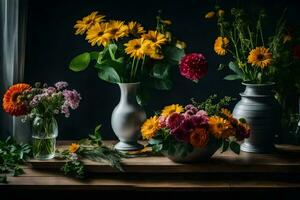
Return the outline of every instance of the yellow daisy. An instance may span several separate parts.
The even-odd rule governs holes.
[[[163,108],[165,109],[163,109],[161,114],[163,117],[167,117],[173,113],[176,112],[176,113],[180,113],[184,111],[184,109],[181,105],[177,104],[172,104],[174,105],[170,105]]]
[[[222,36],[218,37],[215,41],[214,46],[214,50],[218,55],[223,56],[227,53],[227,50],[226,50],[229,44],[229,40],[225,37],[220,37]]]
[[[152,41],[148,40],[147,39],[148,43],[147,41],[144,45],[145,46],[144,51],[145,55],[149,56],[151,58],[156,60],[160,60],[164,58],[163,54],[162,53],[160,48],[155,45]]]
[[[74,28],[77,29],[75,33],[75,35],[79,35],[78,34],[82,35],[93,26],[97,23],[104,21],[105,16],[103,15],[98,15],[98,12],[92,12],[91,14],[85,17],[81,20],[77,20],[75,25]]]
[[[257,47],[254,49],[250,51],[248,58],[248,63],[252,65],[253,66],[259,67],[263,69],[267,67],[271,64],[272,60],[272,54],[273,53],[269,52],[269,49],[264,47]]]
[[[147,34],[143,34],[142,37],[143,38],[146,40],[150,40],[151,41],[157,46],[159,46],[165,44],[167,40],[166,36],[164,34],[157,32],[159,31],[155,31],[150,30]]]
[[[229,121],[223,118],[217,116],[213,116],[209,118],[209,132],[211,133],[218,139],[226,137],[228,137],[229,133],[231,134],[233,132],[230,130],[233,130],[231,125]]]
[[[145,121],[141,128],[141,131],[143,139],[149,139],[155,136],[155,135],[159,129],[160,128],[159,125],[159,121],[157,116],[155,116],[150,118]]]
[[[128,23],[128,30],[129,34],[136,35],[137,35],[145,33],[144,27],[141,27],[143,26],[139,23],[134,21],[132,21]]]
[[[215,12],[213,11],[211,11],[209,12],[205,15],[206,20],[207,19],[209,19],[214,17],[215,16]]]
[[[129,42],[123,45],[127,48],[125,48],[125,52],[132,57],[139,59],[143,58],[147,51],[148,51],[147,49],[149,48],[151,41],[147,40],[142,39],[144,38],[138,38],[140,39],[135,39],[128,41]]]
[[[108,31],[107,27],[107,23],[97,23],[87,31],[86,41],[87,40],[93,47],[96,43],[99,46],[104,45],[102,46],[106,46],[109,42],[111,37],[111,35]]]
[[[117,40],[122,37],[127,36],[128,32],[128,28],[127,25],[125,25],[123,21],[113,20],[111,20],[108,25],[108,31],[111,35],[112,39]]]
[[[80,146],[79,144],[73,143],[69,146],[69,152],[72,153],[76,153]]]

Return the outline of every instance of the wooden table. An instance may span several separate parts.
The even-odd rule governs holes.
[[[141,157],[126,159],[123,161],[125,172],[120,172],[105,164],[101,164],[90,161],[85,161],[88,171],[91,172],[90,177],[84,181],[64,176],[58,169],[63,165],[64,161],[58,160],[40,161],[32,160],[30,165],[26,166],[24,175],[17,177],[8,176],[9,184],[0,184],[0,191],[4,191],[8,193],[12,193],[17,190],[21,193],[25,191],[29,194],[31,190],[70,191],[158,191],[203,191],[234,192],[251,191],[255,192],[260,191],[283,191],[296,192],[300,191],[300,147],[285,145],[277,145],[277,152],[273,154],[253,154],[242,152],[238,156],[229,151],[224,153],[217,152],[209,162],[194,164],[178,164],[171,161],[164,157]],[[61,142],[60,148],[64,148],[68,142]]]

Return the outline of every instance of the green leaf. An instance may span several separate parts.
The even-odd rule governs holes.
[[[90,55],[90,59],[93,60],[97,61],[99,56],[99,52],[95,51],[89,53]]]
[[[77,72],[85,70],[88,66],[90,62],[91,58],[90,53],[86,53],[88,52],[81,54],[72,59],[71,64],[70,62],[69,69],[70,69],[75,72]]]
[[[233,141],[230,143],[230,148],[234,153],[239,154],[240,154],[240,145],[237,143]]]
[[[149,90],[151,88],[145,88],[145,86],[140,86],[142,87],[138,87],[140,88],[138,89],[136,98],[139,105],[144,106],[148,104],[146,103],[148,103],[150,99],[150,95]]]
[[[228,150],[229,146],[229,141],[225,140],[223,140],[222,150],[221,153],[222,153]]]
[[[169,78],[170,66],[171,68],[170,64],[159,62],[158,62],[154,64],[153,71],[153,77],[160,79],[165,79]]]
[[[175,46],[167,46],[164,50],[164,60],[172,65],[178,65],[180,60],[181,60],[181,59],[185,54],[184,49],[180,49]]]
[[[150,87],[160,90],[169,90],[172,88],[172,84],[173,85],[171,80],[165,79],[167,80],[162,79],[158,79],[154,78],[152,79],[150,79],[152,80],[148,83]]]
[[[223,78],[226,80],[233,80],[242,79],[242,77],[236,74],[231,74],[233,75],[228,75],[225,77]]]
[[[99,132],[102,126],[100,123],[99,125],[95,127],[94,132],[97,133]]]
[[[238,68],[238,64],[237,66],[234,62],[230,62],[229,65],[229,69],[230,69],[238,75],[241,76],[243,75],[243,73],[239,67]]]

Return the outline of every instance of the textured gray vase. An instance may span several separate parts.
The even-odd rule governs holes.
[[[275,84],[274,83],[264,84],[251,84],[243,83],[246,87],[245,91],[240,94],[241,99],[234,108],[233,115],[236,118],[242,118],[246,119],[250,126],[251,130],[251,134],[249,138],[245,139],[241,146],[241,150],[246,152],[259,153],[271,153],[274,149],[274,139],[275,133],[279,131],[280,124],[280,120],[279,105],[274,97],[272,90]]]
[[[121,91],[121,96],[119,104],[115,108],[112,114],[111,122],[113,131],[116,135],[120,141],[120,142],[115,145],[115,149],[123,151],[137,150],[143,148],[143,145],[139,144],[137,141],[140,135],[140,128],[142,124],[146,119],[146,114],[142,107],[137,103],[136,96],[136,91],[140,84],[138,83],[118,83]]]

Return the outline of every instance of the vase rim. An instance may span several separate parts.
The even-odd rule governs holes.
[[[242,85],[249,86],[259,86],[257,87],[264,86],[274,86],[275,84],[275,82],[269,82],[260,84],[254,83],[252,83],[242,82]]]

